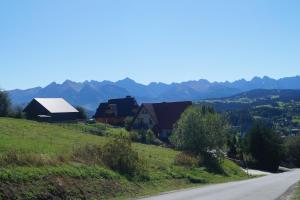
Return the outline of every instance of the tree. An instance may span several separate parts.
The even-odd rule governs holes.
[[[292,136],[286,139],[285,143],[286,149],[286,156],[285,156],[288,163],[296,167],[300,167],[300,135],[296,136]]]
[[[241,133],[237,132],[236,132],[230,131],[227,138],[228,139],[227,144],[228,149],[227,154],[229,157],[237,159],[241,159],[242,157],[242,140]]]
[[[14,118],[19,118],[20,119],[25,118],[25,112],[24,114],[23,109],[21,106],[17,106],[13,108],[13,111],[12,111],[10,116]]]
[[[181,150],[187,151],[196,154],[206,155],[216,151],[217,155],[221,155],[225,149],[227,140],[226,136],[229,129],[229,126],[227,122],[224,117],[219,114],[214,112],[211,108],[205,107],[198,108],[190,107],[183,113],[181,117],[176,124],[170,139],[171,143],[176,147]]]
[[[86,120],[88,118],[87,115],[86,111],[83,107],[77,106],[76,108],[79,112],[78,117],[79,119]]]
[[[0,90],[0,117],[7,117],[10,111],[11,103],[10,99],[7,92],[3,91]]]
[[[245,143],[246,151],[252,156],[255,161],[255,164],[257,168],[274,172],[277,171],[281,160],[284,154],[283,142],[279,135],[273,129],[268,127],[262,122],[256,122],[251,129],[247,134],[245,138]]]

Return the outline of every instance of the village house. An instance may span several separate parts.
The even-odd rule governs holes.
[[[68,121],[72,121],[77,119],[79,114],[79,111],[62,98],[34,98],[26,107],[23,111],[26,115],[27,118],[30,119],[42,121],[55,122]]]
[[[192,105],[192,101],[184,101],[182,102],[174,102],[152,103],[146,103],[142,104],[139,110],[132,123],[131,128],[134,129],[152,129],[156,136],[163,140],[167,140],[170,135],[173,128],[173,125],[177,122],[181,115],[188,107]]]
[[[139,108],[139,106],[136,101],[134,97],[128,96],[126,98],[112,99],[108,100],[108,102],[100,104],[94,116],[97,122],[107,123],[112,125],[119,126],[124,126],[126,117],[131,117],[133,118],[136,114]]]

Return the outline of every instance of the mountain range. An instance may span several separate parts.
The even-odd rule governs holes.
[[[173,83],[169,84],[153,82],[147,85],[138,83],[131,79],[127,78],[115,82],[109,81],[93,81],[76,82],[67,80],[61,84],[53,82],[44,88],[38,87],[22,90],[19,89],[8,91],[14,105],[25,106],[32,98],[39,97],[60,97],[64,98],[72,104],[84,107],[90,111],[94,111],[100,103],[106,101],[111,98],[118,98],[130,95],[135,97],[139,103],[146,102],[176,101],[183,100],[190,100],[194,101],[204,99],[228,97],[239,93],[257,89],[300,89],[300,76],[288,77],[279,79],[275,79],[265,76],[263,77],[255,77],[251,80],[248,81],[244,79],[231,82],[209,82],[208,80],[202,79],[195,81],[189,81],[178,83]]]

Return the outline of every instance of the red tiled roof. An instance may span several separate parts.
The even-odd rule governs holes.
[[[170,102],[142,104],[149,112],[155,119],[157,121],[157,125],[160,130],[165,129],[172,129],[174,124],[177,122],[181,115],[188,107],[192,105],[192,101],[185,101],[181,102]]]

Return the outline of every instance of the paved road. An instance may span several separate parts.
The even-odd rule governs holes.
[[[142,199],[145,200],[275,200],[285,193],[289,188],[300,180],[300,169],[299,169],[279,174],[273,174],[258,178],[243,181],[212,185],[200,188],[180,191]]]

